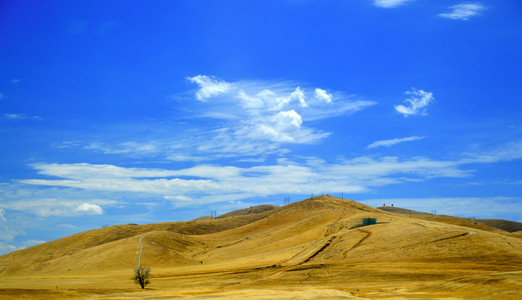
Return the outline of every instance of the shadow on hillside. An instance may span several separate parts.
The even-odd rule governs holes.
[[[377,225],[388,224],[391,222],[378,222],[374,224],[360,224],[350,227],[349,230],[359,228],[371,226]]]

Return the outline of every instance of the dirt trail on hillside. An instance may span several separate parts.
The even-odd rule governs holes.
[[[142,239],[147,235],[151,233],[152,232],[150,232],[143,234],[138,240],[138,242],[140,246],[140,248],[138,252],[137,259],[136,268],[137,270],[140,266],[141,256],[143,248]]]

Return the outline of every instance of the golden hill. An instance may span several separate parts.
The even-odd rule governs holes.
[[[276,206],[268,205],[258,205],[260,206],[255,206],[248,208],[236,210],[232,211],[216,217],[217,218],[225,218],[235,216],[240,216],[256,214],[267,212],[276,208],[278,208]],[[202,216],[191,220],[194,221],[211,220],[215,218],[211,216]]]
[[[153,298],[181,296],[188,298],[247,298],[262,299],[285,298],[310,299],[319,297],[332,299],[369,298],[471,298],[475,297],[515,299],[522,297],[522,240],[519,234],[511,234],[483,224],[470,224],[445,216],[409,215],[376,209],[353,201],[327,196],[319,196],[282,207],[258,207],[237,211],[216,219],[142,225],[120,225],[89,231],[19,251],[0,257],[0,297],[79,298]],[[142,291],[130,280],[142,244],[140,266],[151,267],[153,276],[149,288]],[[361,226],[362,218],[376,218],[378,224]]]
[[[522,230],[522,223],[500,219],[484,219],[466,218],[443,215],[435,215],[428,213],[422,212],[391,206],[380,206],[378,209],[390,212],[408,215],[409,219],[410,217],[441,222],[485,230],[488,231],[498,231],[498,229],[508,232],[514,233]]]

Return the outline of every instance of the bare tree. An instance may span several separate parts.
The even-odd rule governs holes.
[[[135,274],[133,280],[134,278],[135,283],[140,285],[142,289],[144,289],[146,285],[150,284],[150,279],[149,281],[150,274],[150,270],[149,268],[139,267],[135,269]]]

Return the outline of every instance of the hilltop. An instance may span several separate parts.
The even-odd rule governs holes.
[[[522,284],[519,279],[522,274],[522,240],[520,234],[507,232],[484,224],[472,224],[441,216],[420,215],[412,216],[370,207],[354,201],[328,196],[319,196],[280,207],[263,206],[235,211],[210,220],[200,220],[142,225],[121,225],[92,230],[22,250],[0,257],[0,295],[47,298],[76,297],[118,298],[183,296],[189,298],[243,298],[266,299],[288,297],[312,299],[319,296],[333,299],[405,297],[435,298],[470,297],[517,298],[522,296]],[[153,277],[149,290],[140,291],[129,279],[136,264],[140,238],[143,245],[140,264],[152,268]],[[361,226],[362,219],[371,217],[377,220],[375,225]]]

